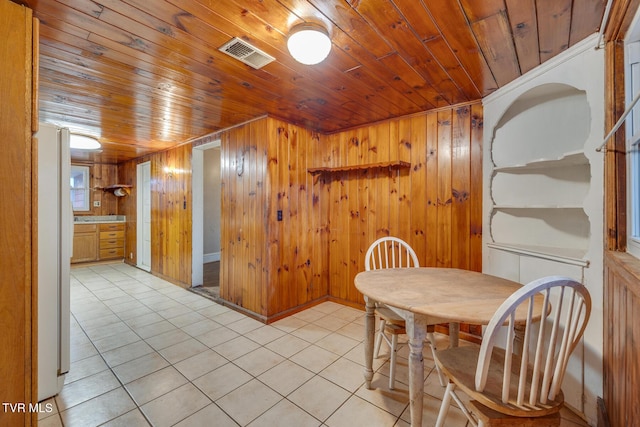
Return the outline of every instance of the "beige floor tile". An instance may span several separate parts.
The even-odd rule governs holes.
[[[201,376],[210,372],[229,362],[227,359],[212,350],[208,349],[208,350],[174,364],[174,367],[180,371],[186,378],[192,381]]]
[[[159,353],[172,364],[178,363],[183,360],[208,350],[209,348],[200,342],[193,338],[191,338],[160,350]]]
[[[211,400],[216,401],[230,392],[236,389],[252,379],[250,375],[232,363],[228,363],[194,380],[193,383],[208,396]]]
[[[248,339],[243,336],[239,336],[228,341],[213,347],[213,350],[217,352],[226,358],[232,361],[260,347],[258,344]]]
[[[295,317],[290,316],[272,323],[271,325],[285,332],[289,333],[309,323]]]
[[[66,409],[93,398],[113,389],[120,387],[120,383],[110,370],[107,370],[79,380],[65,385],[60,393],[56,397],[56,401],[59,411],[63,411]]]
[[[237,427],[237,423],[220,409],[214,402],[175,425],[175,427]]]
[[[118,348],[107,352],[103,352],[101,355],[110,367],[114,367],[154,352],[153,348],[151,347],[145,342],[141,340]]]
[[[205,317],[204,319],[194,323],[180,327],[184,332],[194,337],[198,337],[203,334],[211,332],[215,330],[224,327],[218,323],[211,320]]]
[[[145,340],[150,346],[157,350],[160,350],[185,341],[192,339],[192,337],[186,333],[179,329],[176,329],[156,335],[146,339]]]
[[[38,419],[38,427],[63,427],[62,421],[59,414],[55,414],[42,419]]]
[[[335,331],[349,324],[349,321],[341,318],[336,317],[330,314],[326,315],[325,316],[315,321],[314,324],[330,330]]]
[[[72,342],[70,352],[70,362],[74,362],[99,354],[92,342],[87,339],[86,341],[78,342]]]
[[[122,333],[97,340],[93,341],[94,346],[96,347],[99,352],[105,352],[140,340],[140,338],[137,334],[132,331],[127,331]]]
[[[134,409],[102,425],[101,427],[146,427],[151,426],[139,409]]]
[[[244,336],[256,342],[261,345],[265,345],[285,335],[285,332],[281,330],[270,325],[264,325],[260,327],[244,334]]]
[[[245,318],[232,322],[226,325],[230,329],[240,334],[245,334],[251,331],[260,328],[265,324],[249,317],[245,317]]]
[[[341,356],[349,351],[359,344],[359,341],[355,340],[339,334],[331,334],[314,343],[318,346],[335,353]]]
[[[317,375],[305,383],[286,398],[291,401],[319,420],[324,421],[340,407],[351,395],[348,391]],[[350,427],[356,427],[355,423]]]
[[[229,310],[225,312],[215,316],[211,318],[213,320],[223,325],[227,325],[234,322],[244,319],[245,317],[244,315],[235,311]]]
[[[210,331],[196,336],[199,341],[211,348],[229,341],[240,336],[239,334],[225,327],[221,327]]]
[[[108,367],[101,356],[102,355],[96,355],[72,363],[68,372],[65,377],[65,383],[70,383],[106,370],[108,369]]]
[[[257,378],[261,381],[277,392],[284,396],[288,395],[308,380],[313,377],[314,374],[310,371],[289,360],[284,360],[283,362],[262,374]]]
[[[302,327],[295,330],[291,332],[291,335],[295,336],[311,343],[314,343],[332,333],[329,330],[314,324],[307,324]]]
[[[309,323],[314,322],[327,315],[325,313],[314,308],[309,308],[311,309],[304,310],[296,313],[291,316]]]
[[[85,331],[88,337],[93,341],[112,336],[117,335],[131,331],[131,330],[127,324],[121,321],[102,326],[89,329],[85,328]]]
[[[199,314],[209,318],[212,318],[221,314],[228,312],[229,310],[228,308],[218,304],[213,305],[209,306],[197,310]]]
[[[269,409],[281,400],[282,396],[271,389],[259,381],[254,379],[231,392],[216,401],[217,405],[241,425],[246,425]]]
[[[169,365],[169,364],[162,356],[155,352],[154,352],[117,366],[113,368],[113,371],[118,377],[123,384],[126,384],[137,379],[163,368]]]
[[[125,385],[125,387],[138,406],[141,406],[185,384],[189,381],[177,370],[172,365],[140,378]]]
[[[150,338],[157,335],[171,331],[177,330],[177,327],[166,320],[161,320],[161,321],[153,323],[140,326],[136,326],[132,327],[135,332],[143,339]]]
[[[319,373],[320,376],[342,387],[351,392],[355,392],[364,382],[364,378],[362,368],[357,364],[342,357]]]
[[[277,365],[285,359],[276,353],[263,347],[258,347],[258,348],[234,360],[233,363],[235,364],[253,376],[258,376],[261,374]]]
[[[181,421],[197,412],[203,408],[211,404],[211,401],[199,390],[192,383],[188,383],[142,406],[141,409],[155,427],[166,427],[171,426]]]
[[[284,335],[284,336],[273,341],[265,346],[269,349],[281,355],[286,358],[290,357],[312,344],[308,342],[297,337],[290,335]]]
[[[248,425],[251,427],[280,427],[285,426],[308,427],[316,427],[321,425],[321,422],[316,419],[309,414],[285,399],[283,399]]]
[[[441,401],[425,394],[423,401],[423,408],[422,425],[426,425],[430,426],[435,424],[441,404]],[[452,406],[449,410],[445,423],[446,427],[465,427],[468,421],[462,412],[456,407]],[[408,406],[400,418],[410,424],[410,408]]]
[[[362,426],[375,427],[392,426],[396,423],[397,417],[379,408],[356,396],[352,396],[324,423],[330,427],[345,427]],[[424,424],[428,426],[433,424]]]
[[[336,332],[340,334],[348,337],[353,339],[357,341],[363,341],[364,337],[365,331],[363,326],[356,323],[352,322],[337,330]]]
[[[334,353],[319,347],[315,345],[311,345],[289,358],[294,362],[315,373],[317,373],[321,371],[337,360],[340,356]]]
[[[400,416],[409,404],[409,386],[401,383],[396,383],[393,390],[389,389],[389,378],[381,375],[375,375],[372,381],[372,389],[368,390],[363,384],[356,392],[355,395],[396,416]]]
[[[149,312],[144,314],[131,317],[125,320],[125,324],[126,323],[135,331],[144,326],[150,325],[164,320],[160,315],[152,311]]]
[[[180,328],[202,321],[207,320],[207,318],[196,312],[190,310],[187,312],[167,319],[169,322]]]
[[[182,315],[187,314],[192,312],[190,308],[182,304],[178,304],[162,310],[157,311],[157,313],[166,319],[170,319]]]
[[[109,392],[75,406],[60,413],[65,427],[82,427],[97,426],[135,409],[135,404],[123,388],[120,387]]]

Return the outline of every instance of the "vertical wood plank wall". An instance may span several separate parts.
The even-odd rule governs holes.
[[[0,211],[0,322],[0,396],[3,403],[10,404],[22,403],[28,405],[37,401],[37,185],[37,173],[32,173],[37,165],[36,145],[31,135],[37,128],[37,117],[32,116],[32,101],[38,97],[32,90],[37,73],[37,55],[33,56],[33,49],[37,47],[37,21],[32,20],[32,10],[6,0],[0,0],[0,92],[2,99],[0,106],[0,173],[2,209]],[[37,413],[14,412],[4,408],[0,410],[0,426],[29,426],[37,424]],[[32,37],[35,31],[35,41]]]
[[[363,298],[353,285],[355,275],[364,269],[364,254],[372,241],[383,235],[395,235],[408,241],[417,251],[421,265],[481,270],[481,199],[482,108],[480,103],[383,122],[330,135],[320,135],[307,129],[272,118],[260,119],[220,133],[221,145],[221,298],[269,322],[309,303],[329,298],[351,305],[363,305]],[[135,164],[150,159],[152,163],[152,271],[184,285],[191,284],[191,145],[187,145],[120,165],[118,171],[120,183],[135,185]],[[396,171],[367,169],[325,174],[308,174],[308,168],[367,164],[395,160],[410,162],[412,168]],[[120,205],[118,213],[127,215],[126,253],[135,253],[135,189]],[[165,166],[182,169],[188,173],[169,176],[163,172]]]
[[[90,195],[90,210],[85,212],[77,211],[73,214],[78,216],[87,215],[93,215],[97,216],[110,215],[115,215],[119,213],[118,204],[119,198],[110,193],[106,193],[101,190],[93,188],[100,187],[104,187],[118,183],[118,166],[114,164],[103,164],[97,163],[93,164],[73,163],[73,165],[86,166],[90,166],[90,186],[92,189]],[[94,206],[94,201],[100,201],[100,207]]]
[[[152,272],[182,286],[190,286],[192,273],[191,271],[192,231],[191,155],[192,145],[186,144],[173,149],[120,164],[118,170],[119,184],[126,184],[135,186],[130,195],[119,199],[118,213],[127,216],[126,228],[125,255],[133,254],[133,258],[126,256],[126,261],[133,264],[137,263],[136,238],[136,199],[137,195],[136,168],[137,164],[147,161],[151,161],[151,248]]]
[[[634,426],[640,419],[640,407],[638,403],[640,396],[638,385],[640,381],[640,367],[637,354],[640,343],[640,287],[640,265],[634,257],[625,253],[608,251],[605,255],[605,277],[604,326],[605,342],[603,367],[604,385],[604,398],[611,426]]]
[[[410,169],[389,170],[369,169],[323,174],[318,183],[320,199],[328,198],[329,252],[329,296],[348,303],[363,304],[363,298],[352,283],[355,275],[364,269],[364,255],[370,243],[381,236],[394,235],[407,241],[416,251],[421,265],[481,270],[481,191],[482,107],[477,104],[454,109],[439,111],[391,121],[329,136],[322,144],[321,163],[313,166],[344,166],[400,160],[412,163]]]

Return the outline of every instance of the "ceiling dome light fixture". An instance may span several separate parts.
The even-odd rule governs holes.
[[[91,150],[96,150],[101,148],[100,142],[95,138],[83,135],[75,134],[70,134],[70,148],[74,149]]]
[[[331,41],[328,33],[326,29],[318,24],[310,23],[303,23],[295,26],[290,30],[287,44],[289,52],[296,61],[306,65],[313,65],[322,62],[328,55],[331,49]]]

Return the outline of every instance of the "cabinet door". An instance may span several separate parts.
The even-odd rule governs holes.
[[[96,233],[82,233],[80,234],[75,234],[73,240],[73,256],[71,260],[72,263],[79,262],[93,261],[97,260],[97,238]]]

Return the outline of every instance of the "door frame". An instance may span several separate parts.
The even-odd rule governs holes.
[[[208,149],[219,147],[221,146],[221,139],[194,147],[192,151],[192,283],[192,287],[202,286],[204,282],[203,274],[204,252],[204,151]]]
[[[143,229],[144,220],[143,219],[143,209],[144,193],[145,191],[149,192],[149,197],[151,192],[151,179],[147,187],[144,186],[144,181],[142,171],[142,167],[148,167],[151,173],[151,161],[146,161],[136,165],[137,196],[136,199],[137,206],[136,211],[136,237],[137,241],[136,248],[136,267],[137,267],[146,271],[151,271],[151,265],[143,264],[144,260],[142,255],[144,254]],[[151,250],[151,244],[149,248]]]

